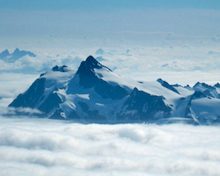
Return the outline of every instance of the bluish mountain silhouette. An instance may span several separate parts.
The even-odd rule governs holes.
[[[37,56],[33,53],[29,51],[19,50],[17,47],[11,55],[7,49],[1,53],[0,54],[0,59],[1,59],[7,62],[14,62],[19,59],[27,55],[31,57],[35,57]]]

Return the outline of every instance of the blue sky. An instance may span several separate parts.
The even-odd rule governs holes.
[[[40,10],[44,9],[48,10],[63,9],[70,9],[85,10],[90,9],[101,10],[99,9],[129,8],[133,9],[134,8],[184,8],[207,9],[220,9],[220,1],[218,0],[119,0],[80,0],[82,1],[76,0],[40,0],[36,1],[30,0],[23,0],[19,1],[15,0],[1,0],[0,3],[0,8],[4,9],[35,10]]]
[[[6,44],[12,46],[22,44],[30,45],[26,42],[34,38],[39,42],[43,40],[53,42],[58,39],[71,40],[84,40],[84,43],[92,42],[95,40],[101,41],[96,45],[104,44],[110,40],[127,44],[130,42],[136,43],[154,44],[158,44],[175,41],[180,42],[190,39],[193,41],[203,41],[208,39],[218,41],[220,30],[220,0],[128,0],[98,0],[94,1],[90,0],[61,0],[40,0],[36,1],[28,0],[0,0],[0,33],[1,47]]]

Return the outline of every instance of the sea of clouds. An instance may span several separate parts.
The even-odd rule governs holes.
[[[88,124],[81,124],[70,122],[42,119],[18,118],[8,118],[0,117],[0,175],[34,175],[38,176],[55,175],[121,175],[185,175],[218,176],[220,173],[220,149],[220,130],[219,126],[195,126],[180,124],[165,125],[143,124],[126,124],[110,125]]]

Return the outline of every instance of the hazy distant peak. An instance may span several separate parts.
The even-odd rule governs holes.
[[[7,48],[6,50],[5,50],[1,53],[0,54],[0,59],[2,59],[9,56],[10,54]]]
[[[98,55],[103,55],[105,53],[103,49],[99,48],[101,49],[99,49],[94,53]]]
[[[5,50],[1,53],[0,54],[0,59],[2,59],[7,62],[13,62],[27,55],[31,57],[35,57],[37,56],[33,53],[29,51],[21,50],[20,51],[17,47],[13,52],[11,55],[7,49]]]
[[[17,47],[12,54],[13,55],[14,54],[18,54],[20,51]]]

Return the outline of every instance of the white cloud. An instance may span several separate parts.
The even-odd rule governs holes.
[[[36,175],[89,175],[101,175],[105,173],[108,175],[123,175],[127,174],[132,175],[211,175],[220,175],[220,170],[218,166],[220,162],[219,142],[220,134],[219,126],[195,126],[178,124],[157,126],[158,125],[136,124],[108,125],[89,124],[88,125],[42,119],[14,119],[0,118],[0,155],[1,161],[0,168],[0,174],[3,175],[7,172],[8,175],[29,175],[32,173]]]

